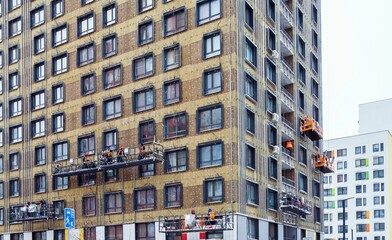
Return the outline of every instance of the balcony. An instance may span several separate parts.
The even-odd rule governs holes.
[[[294,54],[294,45],[292,41],[290,36],[283,30],[280,30],[280,34],[281,48],[281,53],[282,57],[285,57],[290,56]]]
[[[8,210],[8,219],[10,223],[29,221],[46,220],[54,218],[55,216],[53,205],[51,204],[42,203],[42,204],[38,203],[38,204],[33,203],[26,206],[11,206]]]
[[[300,129],[301,133],[303,133],[307,136],[313,141],[315,141],[319,140],[323,138],[323,133],[320,124],[311,117],[308,116],[303,118],[300,121]]]
[[[294,102],[293,97],[290,92],[289,92],[284,88],[282,88],[281,91],[282,94],[280,94],[281,98],[282,105],[281,109],[283,114],[285,113],[294,112],[295,106]]]
[[[303,198],[297,197],[296,195],[288,193],[281,193],[280,202],[280,209],[285,212],[287,212],[298,215],[302,217],[306,217],[306,215],[310,215],[311,213],[311,202],[306,200]]]
[[[233,213],[217,213],[211,212],[205,215],[201,214],[188,214],[176,216],[171,215],[167,216],[159,216],[159,233],[172,233],[195,232],[220,232],[224,230],[233,230],[234,228]]]
[[[290,85],[288,84],[293,84],[295,80],[295,76],[292,67],[283,59],[281,59],[280,69],[282,74],[281,73],[282,78],[282,82],[281,80],[283,86]]]
[[[281,159],[282,163],[285,163],[281,165],[284,170],[290,169],[294,169],[295,167],[296,160],[295,159],[292,155],[290,151],[287,149],[283,147],[282,146],[282,150]]]
[[[298,223],[298,216],[296,215],[285,212],[282,212],[281,215],[281,221],[286,224],[291,225],[297,225]]]
[[[282,116],[282,123],[281,127],[282,135],[282,139],[284,142],[294,140],[295,135],[294,126],[286,119]]]
[[[286,4],[284,0],[281,0],[280,3],[280,12],[281,12],[280,16],[281,27],[285,28],[289,28],[294,26],[294,17],[292,12]]]
[[[127,148],[122,152],[114,153],[109,150],[105,150],[102,154],[91,156],[86,156],[75,160],[71,158],[69,161],[57,162],[52,162],[52,176],[70,176],[96,172],[104,170],[118,169],[122,168],[139,166],[146,165],[163,161],[163,146],[155,141],[153,143],[145,144],[143,150],[139,150],[139,147]]]
[[[316,154],[313,156],[314,166],[314,167],[324,173],[330,173],[334,172],[334,168],[333,164],[334,162],[334,158],[328,158],[327,154],[319,155],[321,154]]]

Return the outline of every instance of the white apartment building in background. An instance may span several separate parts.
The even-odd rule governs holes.
[[[392,99],[362,104],[359,111],[360,135],[339,138],[324,141],[324,150],[334,152],[335,157],[334,162],[335,173],[324,174],[323,196],[324,202],[324,226],[325,240],[343,240],[343,232],[346,228],[346,239],[363,240],[387,240],[392,239],[392,223],[391,218],[392,201],[391,197],[392,171],[392,137],[391,133],[392,127],[392,122],[388,116],[392,116],[392,110],[388,111]],[[346,204],[346,227],[343,226],[343,199],[347,199]]]

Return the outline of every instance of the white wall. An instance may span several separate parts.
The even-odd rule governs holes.
[[[359,105],[359,133],[361,134],[381,131],[388,130],[392,131],[392,99],[388,99]]]

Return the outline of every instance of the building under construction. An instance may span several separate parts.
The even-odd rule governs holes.
[[[225,239],[296,240],[305,238],[315,240],[322,239],[322,172],[331,172],[330,157],[322,153],[322,92],[320,0],[98,0],[0,0],[0,235],[0,239],[55,239],[141,239]],[[65,224],[73,220],[63,216],[65,207],[75,209],[75,228],[65,230]]]

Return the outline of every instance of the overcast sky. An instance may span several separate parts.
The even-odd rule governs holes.
[[[324,139],[328,139],[358,134],[358,104],[389,98],[392,98],[392,0],[322,0],[322,62],[323,76]]]

